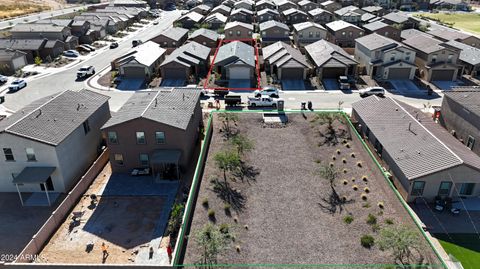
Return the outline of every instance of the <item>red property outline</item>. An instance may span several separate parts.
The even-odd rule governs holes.
[[[205,81],[203,87],[204,90],[227,90],[238,91],[236,90],[243,91],[250,91],[261,90],[261,78],[260,74],[259,55],[257,43],[257,40],[252,38],[253,39],[241,39],[227,40],[221,39],[215,51],[214,55],[210,64],[209,70]],[[257,75],[257,88],[238,88],[218,87],[208,87],[210,77],[212,72],[215,65],[214,63],[219,49],[222,45],[226,43],[235,42],[235,41],[246,42],[252,42],[254,46],[255,52],[255,67]]]

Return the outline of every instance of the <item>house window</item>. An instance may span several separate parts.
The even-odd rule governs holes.
[[[266,36],[266,31],[262,31],[262,36]]]
[[[229,35],[232,36],[233,35],[233,31],[229,31]]]
[[[438,193],[438,195],[447,196],[450,194],[450,190],[452,185],[452,182],[448,181],[445,181],[441,182]]]
[[[118,144],[118,140],[117,133],[112,131],[110,132],[108,132],[108,138],[109,144]]]
[[[453,58],[453,54],[449,54],[447,60],[448,63],[452,63]]]
[[[462,183],[460,187],[459,195],[471,195],[473,194],[474,186],[475,188],[475,183]]]
[[[387,37],[388,37],[389,34],[387,30],[385,33],[386,38]]]
[[[468,136],[467,142],[466,146],[472,150],[473,150],[474,145],[475,141],[475,138],[471,136]]]
[[[176,44],[176,42],[172,41],[172,46],[175,46]]]
[[[313,36],[313,32],[309,32],[309,38],[312,38]]]
[[[316,32],[316,37],[319,38],[320,36],[320,32]]]
[[[435,53],[432,57],[432,63],[436,63],[437,59],[437,55]]]
[[[45,191],[45,186],[47,187],[47,191],[54,191],[54,188],[53,183],[51,177],[49,177],[45,183],[46,184],[40,184],[40,187],[42,191]]]
[[[206,46],[207,44],[205,41],[201,43],[204,43],[202,44]]]
[[[35,153],[33,148],[26,148],[26,151],[27,161],[36,161],[36,158]]]
[[[410,61],[410,56],[407,55],[405,58],[405,61],[408,61],[406,62]]]
[[[342,36],[346,36],[346,32],[342,32]]]
[[[303,38],[303,33],[301,32],[299,32],[298,35],[300,38]]]
[[[423,181],[414,181],[411,193],[411,195],[416,196],[420,196],[424,193],[423,192],[425,186],[425,182]]]
[[[15,161],[12,150],[11,148],[3,148],[3,151],[5,156],[5,160],[8,161]]]
[[[117,165],[122,165],[122,166],[124,165],[124,161],[123,156],[122,154],[114,154],[114,160]]]
[[[88,120],[87,119],[84,123],[83,121],[83,127],[85,134],[88,134],[90,130],[90,128]]]
[[[397,54],[393,53],[392,54],[390,58],[390,61],[395,61],[396,55]]]
[[[290,32],[286,31],[284,32],[285,36],[288,36],[290,34],[288,33]]]
[[[165,144],[165,133],[163,132],[157,132],[155,133],[156,143],[159,144]]]
[[[352,37],[353,36],[353,32],[350,31],[349,33],[349,37]]]
[[[136,138],[137,144],[146,144],[145,135],[145,133],[143,132],[136,132]]]
[[[268,19],[272,20],[272,16],[271,15],[267,17],[270,18]]]
[[[167,46],[168,44],[168,42],[163,42],[164,46]]]
[[[240,31],[236,31],[237,36],[240,36],[241,34],[241,32]]]
[[[252,35],[252,31],[248,31],[248,35]]]
[[[149,164],[149,158],[148,154],[140,154],[139,157],[141,166],[148,166]]]

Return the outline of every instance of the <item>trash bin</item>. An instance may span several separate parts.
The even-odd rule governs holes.
[[[301,110],[306,110],[306,102],[301,102]]]
[[[309,110],[312,110],[312,102],[310,101],[308,101],[308,105],[307,105]]]
[[[280,111],[284,111],[284,100],[278,100],[277,103],[277,110]]]

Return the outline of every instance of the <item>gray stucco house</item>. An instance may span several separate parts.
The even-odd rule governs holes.
[[[118,64],[119,75],[127,78],[148,79],[154,76],[155,73],[157,73],[159,65],[165,58],[166,53],[166,49],[160,47],[160,45],[152,41],[148,41],[134,48],[126,54],[118,59],[115,60],[117,66]]]
[[[68,192],[80,178],[97,157],[99,152],[102,139],[100,129],[110,117],[110,111],[108,103],[109,97],[88,90],[74,91],[67,90],[35,101],[0,122],[0,146],[3,152],[0,168],[0,192],[14,192],[18,190],[22,192],[39,192],[44,191],[62,193]]]
[[[202,119],[202,114],[200,104],[200,91],[195,89],[159,88],[151,91],[144,91],[136,92],[102,128],[110,153],[110,160],[113,172],[124,173],[129,173],[136,168],[150,168],[151,173],[155,178],[164,179],[181,179],[182,172],[186,171],[191,164],[191,160],[198,140]]]
[[[442,103],[440,121],[445,128],[455,137],[466,145],[470,149],[478,155],[480,155],[480,106],[479,108],[480,100],[480,92],[475,88],[460,88],[450,91],[445,91]]]
[[[262,53],[264,61],[265,69],[268,73],[274,75],[279,80],[305,80],[311,66],[307,61],[304,55],[299,50],[284,42],[278,41],[278,42],[263,48]]]
[[[255,59],[254,48],[251,46],[239,41],[234,41],[224,45],[219,48],[214,64],[215,64],[215,70],[220,73],[223,79],[236,80],[252,80],[254,72],[255,66]]]
[[[407,202],[424,201],[432,201],[438,196],[443,198],[447,197],[458,198],[462,197],[466,198],[480,196],[480,157],[452,136],[449,132],[433,121],[431,116],[423,113],[419,110],[392,98],[379,98],[374,95],[352,104],[353,109],[352,114],[353,120],[363,138],[373,147],[386,170],[393,174],[392,181],[394,185]]]
[[[27,65],[27,62],[26,53],[22,52],[23,51],[8,49],[0,49],[0,73],[4,75],[10,75],[15,73],[15,71],[21,68],[26,65]]]

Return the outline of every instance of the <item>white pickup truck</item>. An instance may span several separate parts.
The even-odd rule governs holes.
[[[276,108],[277,106],[278,101],[282,99],[277,98],[273,98],[267,95],[263,95],[260,97],[248,97],[248,106],[255,107],[271,107]]]

